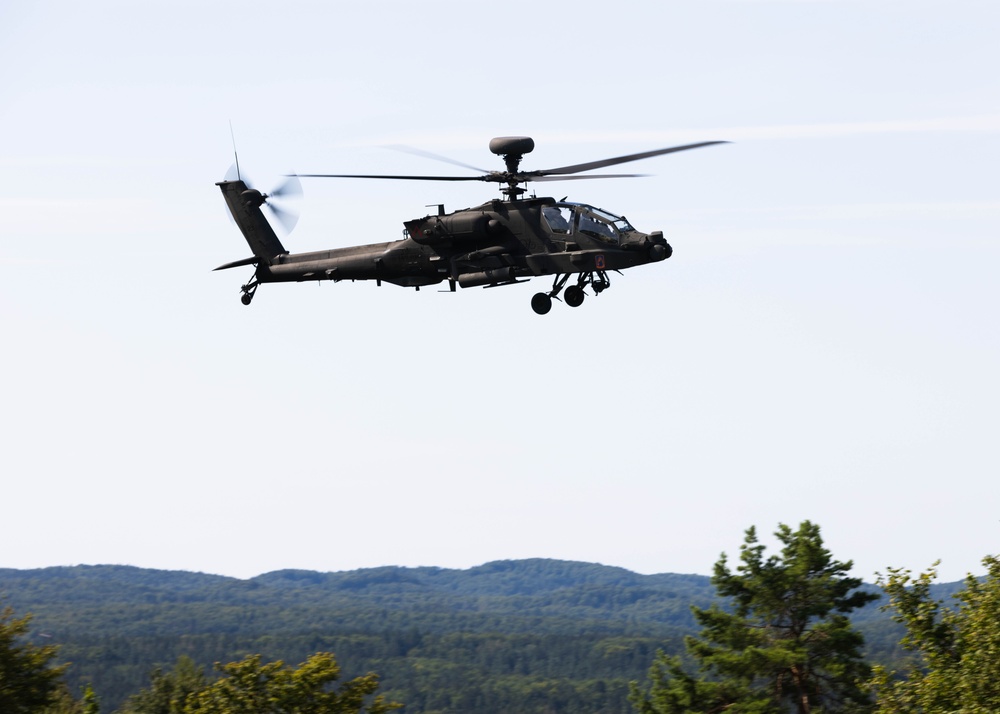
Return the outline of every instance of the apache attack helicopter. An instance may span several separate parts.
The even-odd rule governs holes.
[[[535,294],[530,302],[535,313],[546,314],[561,291],[564,302],[574,308],[583,303],[588,285],[596,296],[610,286],[608,272],[669,259],[673,251],[660,230],[645,234],[635,229],[625,218],[587,204],[555,200],[548,197],[523,197],[526,182],[629,177],[641,174],[575,175],[585,171],[727,142],[711,141],[672,147],[540,171],[523,171],[519,168],[523,156],[535,148],[531,137],[496,137],[489,142],[490,151],[504,159],[506,171],[487,171],[424,152],[414,152],[481,172],[475,176],[436,176],[329,174],[292,174],[284,186],[268,195],[252,188],[238,176],[218,183],[232,215],[253,252],[252,257],[222,265],[214,270],[256,265],[253,278],[241,287],[243,304],[249,306],[260,284],[274,282],[373,280],[417,289],[447,280],[450,288],[493,287],[523,282],[533,277],[554,275],[552,289]],[[301,192],[298,177],[386,179],[441,181],[482,181],[499,183],[503,196],[476,207],[446,213],[440,204],[437,214],[405,221],[403,240],[305,253],[288,253],[260,209],[266,205],[289,231],[295,217],[267,200]]]

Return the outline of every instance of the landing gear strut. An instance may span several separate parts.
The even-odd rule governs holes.
[[[259,284],[259,283],[256,279],[252,279],[250,282],[242,286],[241,287],[242,294],[241,299],[242,304],[247,306],[250,305]]]
[[[610,286],[610,280],[604,270],[580,272],[577,283],[566,288],[562,298],[569,307],[579,307],[583,303],[586,296],[584,288],[589,285],[597,296]],[[552,299],[561,299],[557,296],[563,289],[572,274],[556,274],[552,288],[548,293],[542,292],[536,293],[531,300],[532,309],[539,315],[544,315],[550,311],[552,304]]]

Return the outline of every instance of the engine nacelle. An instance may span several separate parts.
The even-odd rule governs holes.
[[[481,241],[497,235],[502,228],[500,222],[484,213],[469,211],[463,211],[451,215],[430,217],[407,222],[404,224],[411,239],[423,245],[434,245],[449,242]]]

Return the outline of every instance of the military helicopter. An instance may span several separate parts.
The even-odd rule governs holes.
[[[415,288],[448,282],[449,288],[496,287],[520,283],[539,276],[554,276],[551,290],[536,293],[531,300],[532,309],[541,316],[549,312],[554,298],[576,308],[584,302],[588,286],[597,296],[610,286],[609,273],[670,258],[672,250],[660,231],[641,233],[623,217],[591,205],[546,197],[524,197],[526,183],[564,180],[633,177],[641,174],[578,174],[595,169],[727,142],[711,141],[684,145],[545,170],[523,171],[519,168],[524,155],[534,150],[534,140],[525,136],[496,137],[489,142],[490,152],[504,159],[506,171],[488,171],[425,152],[414,152],[480,172],[473,176],[329,174],[292,174],[284,186],[268,195],[251,187],[237,175],[236,179],[218,182],[232,216],[252,250],[254,256],[219,266],[216,270],[255,265],[254,277],[241,287],[243,305],[249,305],[261,284],[275,282],[370,280]],[[405,221],[402,240],[304,253],[288,253],[260,208],[266,205],[286,228],[294,224],[294,217],[268,200],[300,192],[299,177],[445,181],[482,181],[500,184],[502,196],[481,205],[448,213],[439,204],[437,214]]]

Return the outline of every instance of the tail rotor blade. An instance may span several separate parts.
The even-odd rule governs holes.
[[[298,209],[289,207],[288,201],[296,201],[302,197],[303,193],[301,183],[297,176],[291,175],[272,191],[267,194],[265,204],[275,218],[279,222],[286,234],[293,230],[299,217]]]
[[[252,188],[254,183],[247,177],[245,173],[241,173],[238,164],[232,163],[226,173],[224,179],[226,181],[234,181],[241,180],[246,184],[248,188]]]
[[[301,183],[298,177],[294,175],[290,175],[284,182],[268,194],[272,197],[293,198],[300,198],[303,194]]]
[[[299,211],[288,204],[302,197],[303,193],[301,183],[297,176],[290,176],[271,192],[260,196],[263,200],[263,207],[267,208],[286,234],[293,230],[298,221]],[[233,181],[242,180],[248,190],[253,190],[252,182],[241,171],[235,162],[230,167],[225,176],[225,181]],[[228,219],[234,222],[231,214],[227,211]]]
[[[280,223],[286,234],[291,232],[294,228],[300,215],[296,212],[276,206],[270,202],[264,203],[275,218]]]

